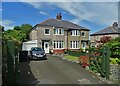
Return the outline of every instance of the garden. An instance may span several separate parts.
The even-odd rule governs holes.
[[[85,60],[87,58],[88,59],[86,56],[86,50],[85,52],[81,50],[77,51],[73,51],[69,50],[65,52],[67,54],[65,54],[63,59],[65,59],[73,62],[80,63],[81,65],[81,61],[84,59]],[[85,57],[86,58],[84,58],[84,57]],[[80,59],[81,58],[83,59]],[[85,62],[86,61],[84,61],[84,62]]]
[[[81,51],[71,51],[69,50],[64,53],[68,53],[64,55],[64,59],[74,62],[80,63],[83,67],[89,66],[89,68],[88,69],[93,72],[98,74],[103,77],[107,77],[107,79],[111,78],[111,76],[113,81],[113,79],[115,80],[119,80],[120,76],[119,75],[120,66],[119,67],[120,63],[120,37],[113,38],[109,36],[105,36],[101,37],[101,38],[99,42],[100,43],[99,47],[95,48],[96,47],[92,47],[88,49],[89,53],[88,53]],[[94,55],[90,56],[90,54],[91,53]],[[90,52],[91,50],[95,52]],[[88,58],[88,57],[92,57],[93,58]],[[107,46],[106,48],[104,47]],[[89,64],[84,64],[87,63]],[[107,75],[106,73],[107,71]]]

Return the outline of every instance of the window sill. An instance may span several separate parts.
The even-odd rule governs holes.
[[[72,49],[81,49],[79,48],[69,48]]]
[[[72,36],[81,36],[79,35],[69,35]]]
[[[52,34],[55,35],[59,35],[57,36],[61,35],[60,36],[65,34]]]
[[[46,35],[51,35],[49,34],[43,34]]]
[[[53,50],[63,50],[65,48],[53,48]]]

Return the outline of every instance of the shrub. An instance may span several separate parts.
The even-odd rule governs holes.
[[[120,64],[120,37],[116,37],[118,38],[113,39],[105,44],[106,45],[110,47],[111,52],[111,56],[110,60],[112,64]]]
[[[67,54],[69,52],[66,50],[64,50],[64,54]]]
[[[110,64],[120,64],[120,59],[116,58],[110,58]]]

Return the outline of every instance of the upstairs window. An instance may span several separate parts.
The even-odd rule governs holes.
[[[45,29],[44,34],[46,35],[50,35],[50,30],[49,29]]]
[[[54,29],[54,34],[57,35],[64,35],[64,29]]]
[[[79,36],[79,30],[72,30],[71,32],[71,36]]]
[[[85,32],[81,32],[81,36],[85,37],[83,36],[85,36]]]

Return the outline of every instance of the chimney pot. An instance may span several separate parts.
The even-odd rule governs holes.
[[[57,13],[56,19],[61,20],[62,20],[62,16],[60,12],[58,15]]]
[[[118,27],[118,23],[116,22],[114,22],[113,25],[113,27]]]

